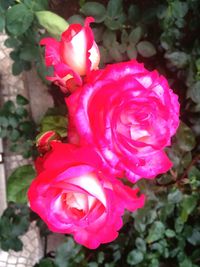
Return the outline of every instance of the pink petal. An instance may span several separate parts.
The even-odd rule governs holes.
[[[53,66],[61,62],[60,57],[59,48],[60,50],[60,44],[56,39],[52,38],[44,38],[40,41],[40,45],[45,45],[45,62],[47,66]]]

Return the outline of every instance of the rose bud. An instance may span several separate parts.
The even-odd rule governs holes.
[[[89,25],[89,24],[95,20],[91,17],[86,18],[84,26],[77,24],[72,24],[68,27],[66,31],[62,33],[60,42],[53,38],[45,38],[40,41],[40,45],[45,45],[45,60],[46,66],[53,66],[54,70],[53,76],[46,78],[49,80],[60,86],[65,93],[68,90],[72,91],[75,90],[76,86],[82,84],[81,76],[88,74],[92,70],[98,69],[100,58],[100,54],[97,45],[94,40],[93,32]]]
[[[57,142],[57,141],[61,139],[61,138],[58,133],[55,132],[55,131],[49,130],[51,131],[48,131],[39,135],[38,136],[36,141],[36,145],[37,149],[40,154],[44,154],[50,150],[51,148],[51,143],[53,140]]]

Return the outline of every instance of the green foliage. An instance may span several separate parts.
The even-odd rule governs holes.
[[[171,88],[178,94],[181,105],[181,123],[177,134],[173,137],[171,146],[165,150],[174,164],[170,172],[159,176],[153,181],[141,181],[137,184],[144,193],[147,199],[145,207],[133,213],[126,213],[125,224],[121,230],[117,240],[109,244],[102,245],[96,250],[92,252],[78,245],[70,238],[57,249],[55,247],[55,258],[44,258],[35,267],[63,267],[67,266],[112,267],[116,266],[165,267],[198,267],[200,263],[200,225],[199,221],[200,209],[200,164],[199,148],[200,124],[200,43],[199,38],[200,0],[140,1],[124,1],[120,0],[94,1],[79,0],[81,16],[73,13],[69,19],[70,23],[78,22],[83,23],[83,16],[93,16],[95,20],[93,27],[95,38],[99,46],[101,55],[101,67],[108,63],[123,61],[136,58],[151,70],[156,69],[168,79]],[[42,37],[40,26],[45,27],[52,35],[57,32],[57,27],[49,17],[43,18],[45,22],[38,21],[38,14],[46,14],[47,5],[41,0],[16,2],[2,0],[0,4],[0,30],[5,26],[10,36],[6,41],[6,45],[14,49],[11,56],[15,62],[13,66],[13,72],[17,74],[30,67],[29,63],[33,60],[38,66],[44,70],[41,58],[41,51],[37,44]],[[27,122],[19,125],[19,118],[26,117],[25,103],[21,97],[17,99],[18,108],[11,102],[6,103],[7,116],[0,114],[1,136],[10,136],[13,140],[17,140],[21,134],[22,129],[29,129]],[[47,113],[41,123],[41,132],[53,130],[60,134],[63,138],[67,137],[66,121],[65,112]],[[20,18],[6,17],[15,12],[14,10],[22,7],[22,17],[31,14],[27,24],[17,30],[21,22]],[[42,237],[49,233],[38,219],[38,224],[42,230]],[[58,24],[59,35],[63,27]],[[23,14],[23,10],[29,9],[27,14]],[[12,127],[12,134],[6,131]],[[7,21],[11,22],[8,27]],[[11,33],[16,31],[16,35]]]
[[[138,264],[142,262],[144,258],[144,256],[142,252],[138,250],[133,250],[130,252],[129,253],[127,257],[127,263],[131,265],[129,266],[133,266]]]
[[[118,62],[130,59],[137,58],[139,55],[145,58],[153,57],[157,52],[155,47],[153,43],[146,39],[147,35],[146,26],[143,21],[139,22],[138,21],[141,14],[139,9],[137,5],[132,5],[127,9],[124,4],[122,0],[109,0],[107,6],[105,6],[98,2],[85,2],[81,7],[80,12],[87,16],[93,16],[97,24],[95,28],[95,38],[98,43],[100,47],[101,59],[101,64],[103,67],[105,63]],[[144,17],[146,16],[144,13]]]
[[[143,57],[147,57],[147,58],[155,55],[156,53],[156,51],[154,47],[150,42],[146,41],[142,41],[137,44],[137,49],[141,56],[142,55]]]
[[[124,23],[126,18],[125,17],[123,10],[123,1],[121,0],[109,0],[107,7],[107,12],[104,24],[111,30],[115,30],[122,29]]]
[[[29,104],[29,102],[26,98],[21,95],[17,95],[16,99],[16,103],[19,105],[23,106]]]
[[[163,238],[165,232],[165,228],[164,224],[160,221],[155,221],[153,225],[150,227],[149,232],[149,233],[146,240],[148,244],[149,243],[152,243],[158,240],[162,239],[162,236]]]
[[[36,16],[41,26],[45,28],[51,36],[55,37],[55,38],[59,39],[63,31],[64,31],[68,28],[69,24],[61,17],[52,12],[48,11],[38,11],[37,13],[36,11]]]
[[[25,165],[20,167],[19,167],[15,170],[12,173],[9,177],[7,183],[7,200],[10,201],[23,204],[27,203],[27,191],[30,185],[30,184],[36,175],[35,171],[32,166],[33,165]]]
[[[44,62],[42,55],[42,50],[39,45],[39,41],[45,34],[41,30],[41,26],[48,30],[52,34],[56,33],[56,37],[58,38],[61,31],[68,26],[68,25],[64,19],[50,12],[46,13],[49,5],[48,0],[26,0],[16,1],[8,0],[10,1],[0,0],[0,31],[6,30],[8,38],[5,42],[6,46],[11,48],[14,50],[9,54],[13,61],[12,71],[13,75],[19,75],[23,71],[30,70],[33,63],[36,65],[38,73],[45,83],[46,81],[45,77],[48,73],[48,69],[45,67]]]
[[[51,130],[54,131],[62,137],[66,137],[67,135],[67,118],[65,116],[57,115],[48,115],[44,116],[41,122],[41,128],[40,132],[43,133]]]
[[[56,253],[55,262],[56,266],[61,267],[74,267],[81,262],[84,258],[83,250],[82,252],[81,250],[81,246],[76,244],[73,240],[72,238],[67,238],[67,241],[58,247]],[[73,253],[70,252],[74,251],[73,252]]]
[[[28,158],[34,155],[35,151],[33,145],[34,145],[33,141],[36,133],[36,127],[33,121],[29,119],[29,115],[26,106],[29,102],[26,98],[18,94],[16,98],[16,103],[9,101],[5,102],[0,111],[0,138],[7,138],[10,142],[10,150],[14,152],[17,151],[22,154],[24,158]]]
[[[104,20],[106,16],[106,8],[101,4],[97,2],[88,2],[90,3],[86,3],[81,7],[80,11],[86,16],[91,16],[95,18],[95,22],[99,23],[104,21]]]
[[[142,36],[142,28],[139,26],[135,28],[130,32],[128,39],[129,37],[129,41],[131,44],[135,44],[136,45],[140,40]]]
[[[53,260],[46,258],[47,259],[42,259],[39,263],[34,266],[35,267],[56,267],[56,266],[53,261]]]
[[[28,230],[29,224],[29,210],[27,206],[25,206],[18,204],[10,204],[6,210],[4,212],[0,219],[0,243],[1,249],[7,251],[10,249],[17,251],[21,250],[23,245],[22,242],[19,237],[24,234]]]
[[[16,36],[25,33],[31,25],[31,24],[33,20],[33,13],[27,8],[25,4],[21,3],[16,5],[15,5],[7,10],[6,15],[6,27],[9,33]]]

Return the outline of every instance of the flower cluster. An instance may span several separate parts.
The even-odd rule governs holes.
[[[31,208],[44,220],[52,231],[63,233],[72,234],[77,242],[91,249],[97,248],[100,244],[113,241],[118,235],[118,231],[122,226],[122,216],[125,209],[133,211],[144,206],[144,195],[138,195],[138,189],[124,185],[120,178],[126,177],[133,183],[142,178],[150,179],[169,170],[172,165],[163,148],[170,145],[171,138],[175,133],[179,123],[179,105],[177,97],[170,88],[165,78],[159,75],[157,71],[149,72],[143,65],[134,60],[106,66],[105,69],[98,69],[100,58],[98,48],[94,40],[89,24],[93,19],[87,18],[84,26],[73,24],[63,33],[59,42],[52,38],[45,38],[40,43],[46,46],[45,51],[46,66],[54,66],[54,76],[47,78],[59,85],[63,92],[71,92],[70,96],[65,98],[69,113],[68,143],[49,139],[55,134],[50,131],[40,138],[38,145],[42,155],[36,159],[36,167],[38,175],[32,183],[28,193]]]

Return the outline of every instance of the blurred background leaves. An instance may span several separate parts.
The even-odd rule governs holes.
[[[146,68],[150,70],[156,69],[168,79],[171,88],[178,94],[181,105],[181,123],[178,131],[172,141],[172,145],[165,150],[174,164],[170,172],[159,176],[153,181],[140,181],[138,185],[147,198],[145,207],[132,214],[126,213],[124,217],[124,226],[121,230],[117,240],[107,245],[101,245],[96,251],[91,251],[76,244],[70,237],[66,237],[66,241],[50,255],[46,255],[35,267],[51,267],[80,266],[99,267],[129,266],[152,267],[196,267],[200,266],[200,148],[200,41],[199,37],[200,27],[200,0],[156,0],[152,1],[108,0],[90,1],[52,0],[48,1],[40,0],[23,0],[19,2],[10,0],[0,0],[0,30],[5,29],[8,35],[5,45],[13,49],[10,55],[13,60],[13,74],[18,75],[21,71],[30,69],[31,65],[35,65],[40,76],[45,80],[45,76],[49,70],[45,68],[42,55],[43,51],[39,46],[39,40],[45,36],[53,35],[59,27],[59,20],[61,26],[76,22],[83,23],[86,16],[93,16],[96,22],[92,24],[93,31],[101,52],[101,67],[108,63],[123,61],[135,58],[140,62],[144,62]],[[39,129],[44,132],[50,130],[58,132],[62,138],[67,138],[66,123],[66,112],[48,112],[42,120],[40,126],[34,126],[34,132],[26,110],[27,101],[19,96],[16,100],[16,104],[10,101],[6,103],[0,111],[0,137],[9,137],[13,143],[12,149],[17,150],[22,149],[27,157],[33,155],[33,139]],[[25,232],[27,228],[28,219],[34,217],[28,208],[23,212],[17,204],[11,204],[0,219],[0,240],[2,249],[8,250],[10,248],[18,250],[23,246],[17,238],[16,233],[21,234]],[[53,11],[64,18],[56,21],[48,18],[46,11]],[[41,227],[41,235],[45,237],[48,233],[45,227]],[[28,148],[16,146],[20,139]],[[23,184],[26,185],[30,182],[28,173]],[[16,213],[19,209],[22,215],[21,220]],[[13,177],[19,170],[8,179],[12,185]],[[37,14],[45,15],[40,19]],[[25,26],[20,18],[26,21]],[[18,190],[24,190],[19,186]],[[17,176],[16,181],[21,178]]]

